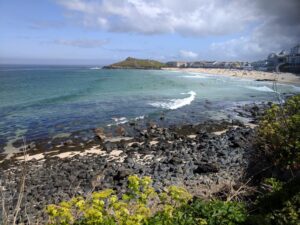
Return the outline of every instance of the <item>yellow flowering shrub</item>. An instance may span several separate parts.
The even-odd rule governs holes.
[[[240,224],[245,221],[247,215],[244,206],[240,203],[214,200],[208,201],[203,201],[199,199],[192,199],[191,194],[181,187],[173,186],[168,187],[163,193],[157,193],[152,186],[152,181],[150,177],[145,177],[141,178],[135,175],[128,177],[128,185],[127,192],[119,197],[113,190],[109,189],[98,192],[94,192],[91,196],[84,198],[80,196],[73,198],[67,202],[62,202],[57,205],[48,205],[47,212],[49,216],[49,224],[56,225],[76,224],[77,225],[135,225],[187,225],[193,224],[204,225],[231,225]]]
[[[192,196],[183,188],[172,186],[168,188],[167,192],[158,194],[151,185],[153,180],[149,177],[139,178],[136,174],[128,177],[128,191],[119,198],[112,189],[107,189],[99,192],[95,192],[90,196],[86,198],[81,197],[76,197],[67,202],[62,202],[57,205],[49,205],[46,210],[49,216],[49,224],[61,225],[70,224],[105,224],[134,225],[147,224],[147,220],[156,213],[158,208],[159,208],[172,217],[172,213],[175,209],[175,208],[187,203],[191,198]]]

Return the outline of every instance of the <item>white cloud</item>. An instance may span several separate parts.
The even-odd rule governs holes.
[[[253,14],[253,8],[251,3],[244,5],[245,0],[237,1],[229,1],[219,0],[187,0],[183,1],[179,0],[111,0],[56,0],[66,9],[75,13],[79,13],[82,17],[82,23],[86,26],[93,26],[108,29],[106,30],[117,32],[133,32],[146,34],[167,33],[179,33],[183,35],[195,35],[199,36],[228,34],[234,32],[243,30],[246,23],[257,19]]]
[[[180,57],[183,58],[187,58],[194,59],[198,57],[198,54],[194,52],[185,50],[180,50],[179,54],[180,52]]]
[[[85,48],[93,48],[100,47],[108,43],[108,41],[106,40],[99,40],[87,39],[69,40],[63,39],[59,39],[54,41],[55,44],[70,46]]]
[[[291,20],[286,23],[277,15],[273,15],[273,16],[267,19],[262,23],[253,29],[249,35],[231,39],[223,42],[212,43],[210,47],[210,55],[218,55],[223,57],[223,59],[244,60],[248,60],[253,61],[266,58],[269,53],[274,52],[278,52],[282,50],[287,50],[300,42],[300,23],[295,23]],[[283,6],[281,10],[285,10]],[[285,16],[284,20],[288,20]],[[293,11],[288,11],[291,13]]]
[[[151,34],[174,33],[184,36],[205,37],[218,36],[229,37],[228,34],[232,35],[230,40],[226,40],[221,42],[213,43],[206,54],[225,59],[241,59],[251,60],[259,57],[264,58],[270,52],[290,47],[300,41],[300,15],[299,11],[300,5],[300,0],[238,0],[153,0],[55,0],[61,5],[70,13],[77,15],[73,18],[80,18],[80,22],[83,26],[103,29],[112,32],[121,32],[145,34]]]

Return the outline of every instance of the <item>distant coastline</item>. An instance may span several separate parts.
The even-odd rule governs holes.
[[[187,72],[202,73],[215,75],[219,75],[232,77],[249,79],[259,81],[275,81],[281,83],[295,84],[300,85],[300,76],[290,73],[282,73],[268,72],[252,70],[252,71],[243,70],[235,69],[228,69],[206,68],[176,68],[166,67],[161,69],[164,69],[162,70],[174,71]]]
[[[295,84],[300,85],[300,77],[292,73],[282,72],[273,72],[261,71],[257,70],[241,69],[240,67],[236,68],[195,68],[176,66],[169,66],[169,63],[163,63],[158,61],[146,59],[140,59],[129,57],[124,60],[113,64],[102,67],[102,69],[129,69],[152,70],[163,70],[172,71],[189,72],[210,74],[215,75],[219,75],[233,77],[248,79],[259,81],[268,81],[273,82],[275,81],[280,83]]]
[[[129,57],[124,60],[120,62],[115,63],[107,66],[104,66],[103,69],[142,69],[155,70],[159,70],[165,66],[165,64],[158,61],[145,59],[138,59],[130,57]]]

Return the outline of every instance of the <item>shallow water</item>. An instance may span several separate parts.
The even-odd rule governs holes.
[[[277,99],[277,95],[272,88],[272,83],[264,82],[259,82],[243,79],[208,75],[206,74],[143,70],[100,70],[96,67],[46,66],[0,66],[0,147],[2,148],[13,140],[21,137],[20,133],[29,140],[57,137],[61,134],[103,126],[126,123],[130,120],[159,117],[163,114],[167,123],[195,122],[207,119],[225,116],[230,110],[233,105],[256,101],[272,101]],[[300,91],[299,87],[288,85],[278,85],[278,91],[282,93],[294,93]]]

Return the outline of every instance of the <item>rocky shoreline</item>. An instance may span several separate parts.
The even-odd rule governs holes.
[[[24,198],[21,207],[21,217],[18,221],[26,224],[29,221],[46,220],[43,210],[47,204],[57,203],[63,200],[67,200],[77,195],[86,195],[91,192],[107,188],[114,188],[121,194],[125,188],[128,174],[136,174],[142,176],[151,176],[154,181],[154,187],[158,192],[166,186],[173,184],[186,187],[193,195],[208,197],[220,191],[224,186],[237,184],[244,181],[245,175],[255,150],[253,146],[255,142],[255,125],[269,104],[250,104],[236,110],[239,115],[250,120],[252,124],[245,124],[240,121],[208,121],[202,124],[165,127],[159,127],[154,123],[149,123],[145,129],[141,129],[134,124],[128,124],[135,133],[129,137],[125,125],[116,128],[118,136],[111,137],[101,128],[96,129],[94,139],[87,141],[83,147],[78,146],[71,149],[63,148],[59,151],[46,152],[30,151],[24,168],[24,161],[21,154],[1,164],[0,176],[8,214],[12,214],[17,200],[19,187],[21,181],[22,171],[26,170],[26,176]]]

